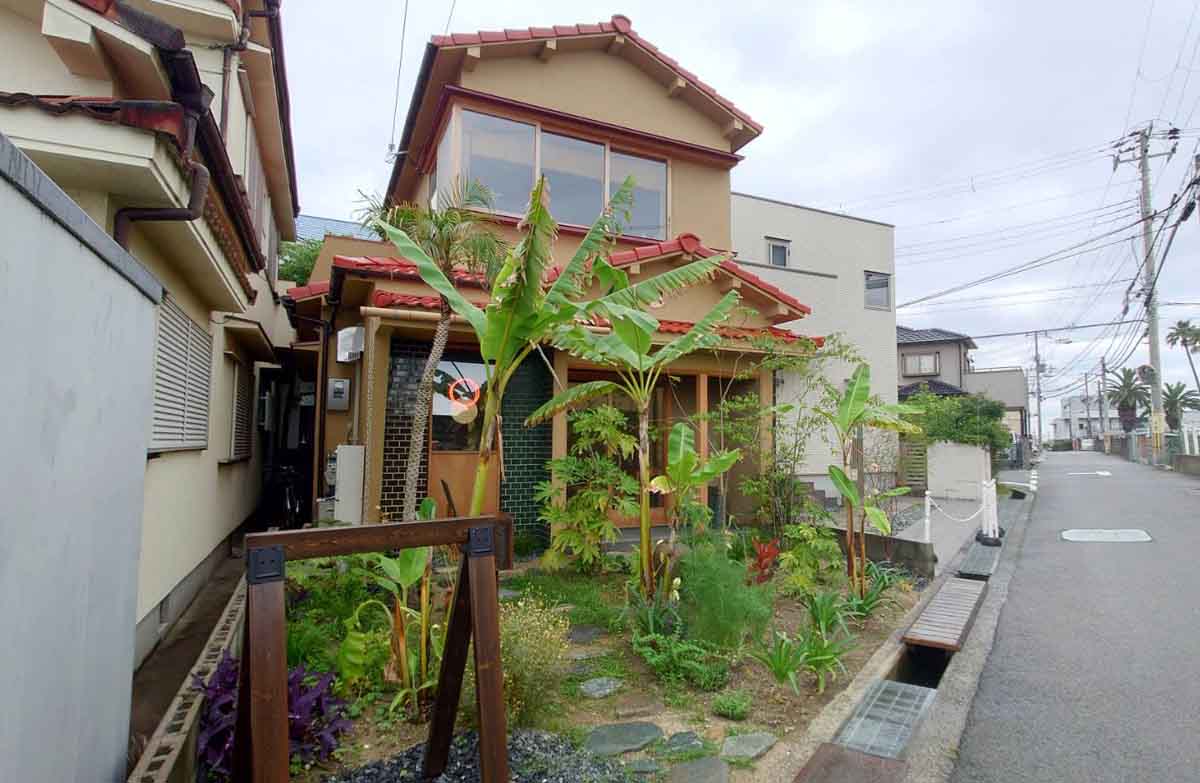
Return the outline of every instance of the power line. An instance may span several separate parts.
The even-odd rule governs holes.
[[[1137,199],[1130,198],[1101,207],[1088,209],[1047,218],[1015,224],[998,228],[946,238],[907,243],[895,246],[896,252],[905,251],[934,244],[949,243],[1011,231],[1015,231],[1046,224],[1059,222],[1072,223],[1090,219],[1093,213],[1110,211],[1124,205],[1132,205]]]
[[[1025,207],[1069,198],[1103,189],[1108,186],[1096,186],[1038,199],[1016,202],[991,209],[969,212],[955,217],[910,224],[901,224],[896,227],[907,230],[935,225],[940,225],[997,213],[1011,211]],[[1123,186],[1135,184],[1137,180],[1130,180],[1117,186]]]
[[[409,0],[405,0],[402,21],[402,30],[399,57],[396,74],[392,122],[388,148],[389,157],[395,153],[396,129],[400,97],[401,77],[404,58]]]
[[[1145,24],[1136,68],[1123,126],[1122,133],[1128,132],[1137,90],[1138,80],[1143,75],[1141,71],[1150,31],[1154,11],[1155,1],[1151,0],[1149,6]]]
[[[456,5],[456,0],[452,0],[446,22],[444,30],[444,34],[448,34],[454,13]]]

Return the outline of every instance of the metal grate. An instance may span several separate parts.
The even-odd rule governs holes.
[[[899,758],[918,724],[932,703],[936,693],[934,689],[882,679],[871,687],[852,715],[842,727],[835,739],[837,744],[872,755],[888,758]]]

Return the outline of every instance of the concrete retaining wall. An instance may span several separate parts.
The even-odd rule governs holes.
[[[867,532],[867,558],[875,562],[889,562],[904,567],[914,575],[930,579],[934,578],[937,559],[933,544],[924,542],[883,536]],[[839,543],[845,555],[845,530],[837,530]]]
[[[1200,476],[1200,456],[1176,454],[1172,458],[1172,466],[1175,471],[1181,473]]]
[[[947,442],[936,442],[929,445],[927,451],[927,492],[937,498],[979,501],[981,497],[981,482],[991,479],[991,465],[987,450],[981,447]]]

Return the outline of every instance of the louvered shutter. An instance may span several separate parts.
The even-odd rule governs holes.
[[[209,402],[211,380],[212,338],[204,329],[189,318],[172,298],[166,296],[160,305],[155,350],[153,416],[150,451],[207,447]]]
[[[252,419],[254,383],[252,367],[241,362],[234,362],[234,392],[233,425],[231,444],[231,459],[248,458],[251,454]]]

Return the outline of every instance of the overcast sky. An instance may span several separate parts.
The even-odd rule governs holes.
[[[733,189],[882,220],[896,224],[898,304],[1081,244],[1090,252],[898,311],[898,323],[916,327],[936,326],[975,335],[1052,328],[1116,320],[1138,260],[1129,238],[1136,234],[1136,167],[1126,163],[1113,172],[1110,144],[1136,127],[1184,128],[1175,156],[1153,160],[1155,208],[1165,207],[1184,182],[1200,132],[1200,87],[1200,3],[1183,0],[1149,2],[970,2],[854,3],[835,0],[786,4],[746,0],[735,4],[665,0],[616,6],[587,2],[533,3],[456,0],[450,31],[601,21],[624,12],[641,34],[707,81],[766,127],[761,137],[740,150],[747,157],[733,172]],[[352,218],[360,190],[381,192],[390,171],[385,157],[392,128],[397,65],[404,42],[397,137],[428,36],[445,31],[452,4],[427,0],[410,3],[406,36],[402,36],[403,0],[349,0],[334,13],[317,0],[290,0],[284,12],[301,205],[306,214]],[[1047,395],[1077,384],[1105,353],[1134,367],[1149,360],[1132,326],[1058,333],[1069,345],[1043,337]],[[1181,226],[1158,283],[1162,302],[1200,302],[1195,259],[1200,246],[1200,216]],[[1033,365],[1032,338],[980,339],[976,366]],[[1193,382],[1183,353],[1164,347],[1165,380]],[[1166,306],[1161,309],[1162,336],[1176,319],[1200,317],[1198,306]],[[1045,402],[1046,434],[1059,401]],[[1153,152],[1170,150],[1170,142],[1155,140]]]

